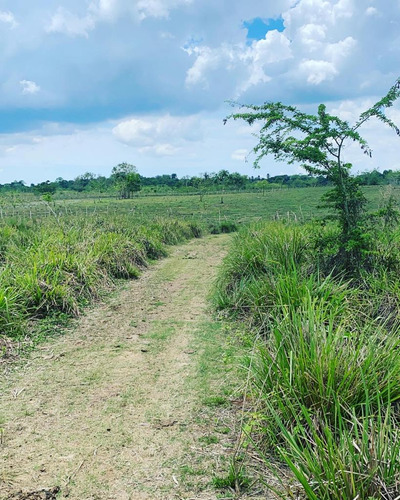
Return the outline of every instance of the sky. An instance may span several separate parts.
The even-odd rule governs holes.
[[[329,111],[351,122],[387,92],[400,75],[400,0],[34,0],[0,0],[0,183],[22,180],[29,184],[58,178],[71,179],[86,172],[109,176],[113,166],[125,162],[135,165],[141,175],[148,176],[175,173],[180,177],[225,169],[249,175],[270,175],[302,173],[302,168],[266,158],[255,172],[251,150],[257,144],[256,130],[243,122],[222,121],[232,110],[227,101],[258,104],[276,100],[295,105],[308,112],[316,112],[319,103],[325,103]],[[345,160],[353,163],[355,172],[377,169],[400,169],[400,138],[379,122],[370,120],[361,131],[374,151],[370,160],[351,144],[345,151]],[[388,113],[400,125],[400,102]]]

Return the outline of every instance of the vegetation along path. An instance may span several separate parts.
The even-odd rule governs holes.
[[[74,330],[43,345],[24,363],[2,378],[0,409],[1,444],[0,498],[133,499],[214,499],[218,495],[211,485],[213,475],[227,472],[235,440],[231,406],[226,396],[229,390],[229,364],[224,363],[229,347],[221,345],[225,338],[222,324],[213,321],[207,311],[206,297],[218,266],[225,253],[229,235],[207,237],[173,249],[170,257],[156,264],[104,304],[91,309],[78,323]]]

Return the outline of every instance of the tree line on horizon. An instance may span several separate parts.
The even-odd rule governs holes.
[[[231,191],[248,190],[264,190],[282,188],[293,188],[327,186],[331,184],[327,178],[321,175],[315,176],[307,174],[280,175],[263,177],[259,175],[255,176],[242,175],[236,172],[231,173],[227,170],[221,170],[216,173],[204,173],[197,176],[184,176],[180,178],[174,173],[147,177],[138,174],[132,165],[123,163],[113,168],[113,173],[108,177],[87,172],[71,180],[67,180],[59,177],[54,181],[46,181],[28,185],[22,180],[0,184],[0,193],[10,192],[31,193],[39,195],[48,194],[54,194],[58,191],[87,192],[93,192],[108,193],[118,195],[122,198],[130,197],[132,193],[140,190],[147,193],[168,192],[172,191],[189,192],[202,190],[211,191],[227,190]],[[355,178],[359,184],[364,186],[377,185],[400,185],[400,171],[389,170],[381,172],[375,170],[358,174]],[[121,166],[133,167],[131,172],[125,172],[117,169]]]

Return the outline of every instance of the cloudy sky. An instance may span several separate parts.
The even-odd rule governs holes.
[[[256,142],[252,128],[242,123],[223,124],[223,118],[231,112],[226,100],[250,103],[278,100],[313,112],[321,101],[343,118],[353,120],[387,91],[400,74],[400,0],[34,0],[0,0],[0,183],[23,179],[28,183],[61,177],[70,179],[87,171],[108,176],[113,166],[124,161],[134,164],[142,175],[173,173],[183,176],[224,169],[259,175],[299,172],[298,168],[266,159],[258,173],[253,171],[251,158],[244,160]],[[363,131],[375,153],[371,161],[350,146],[346,154],[357,170],[400,168],[400,139],[378,123],[370,122]],[[391,114],[400,124],[400,104],[391,109]]]

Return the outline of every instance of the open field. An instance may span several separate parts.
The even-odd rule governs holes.
[[[399,189],[391,189],[392,199],[379,188],[366,189],[370,213],[383,207],[378,216],[364,218],[355,239],[344,249],[338,225],[309,223],[327,214],[318,206],[326,188],[306,188],[263,193],[138,197],[131,200],[92,199],[14,204],[8,214],[3,203],[0,221],[0,320],[3,359],[22,341],[42,346],[33,353],[30,365],[16,364],[19,369],[3,380],[0,445],[6,467],[1,470],[0,484],[7,499],[28,499],[27,492],[47,487],[54,500],[61,490],[72,499],[130,499],[217,498],[237,498],[247,489],[251,498],[267,498],[264,485],[250,482],[258,476],[284,498],[302,491],[300,498],[316,500],[391,500],[400,494],[400,451],[399,402],[400,274]],[[124,279],[138,278],[152,261],[168,255],[171,245],[192,241],[174,251],[176,257],[162,263],[157,280],[130,281],[125,291],[117,293],[110,307],[100,305],[77,323],[77,330],[59,338],[56,322],[81,313],[82,307],[110,292]],[[240,337],[228,335],[232,325],[214,320],[206,308],[206,297],[231,237],[207,234],[232,231],[236,226],[242,227],[220,270],[213,296],[214,307],[240,327]],[[243,450],[234,444],[238,434],[235,400],[243,410]],[[237,367],[244,362],[249,368],[246,388]]]
[[[45,203],[38,198],[30,197],[23,197],[12,200],[8,197],[3,199],[3,203],[0,207],[0,218],[15,217],[29,218],[54,216],[54,212],[60,216],[77,215],[114,215],[124,213],[133,214],[138,221],[146,222],[149,218],[170,216],[178,218],[197,219],[206,223],[226,219],[241,223],[259,219],[269,219],[277,215],[282,218],[309,220],[327,213],[321,206],[321,197],[330,189],[321,187],[308,188],[285,189],[260,192],[180,195],[146,196],[141,195],[129,200],[118,200],[114,198],[96,197],[79,197],[75,199],[62,200],[55,198],[55,202]],[[386,187],[373,186],[363,188],[370,203],[370,210],[377,210]],[[396,199],[400,199],[400,187],[391,187],[392,192]]]
[[[271,191],[264,193],[233,193],[217,195],[167,196],[140,196],[131,200],[89,199],[27,203],[21,200],[12,206],[2,203],[0,223],[0,250],[2,263],[0,305],[0,323],[3,334],[18,338],[29,329],[28,322],[32,319],[42,319],[53,314],[77,314],[82,305],[98,297],[101,290],[109,288],[115,279],[137,277],[148,261],[166,255],[165,245],[178,243],[188,238],[210,232],[228,231],[252,221],[278,219],[288,221],[304,222],[326,215],[326,210],[320,208],[321,196],[327,191],[323,187]],[[370,210],[376,210],[381,202],[384,190],[375,187],[365,190],[370,202]],[[400,195],[400,189],[391,189],[397,199]]]

